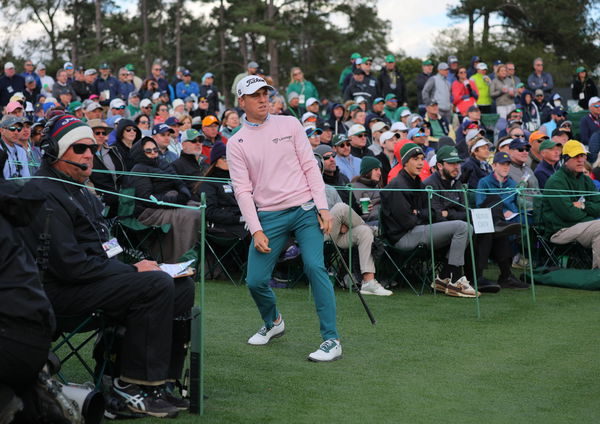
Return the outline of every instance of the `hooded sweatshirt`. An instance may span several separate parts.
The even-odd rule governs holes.
[[[398,162],[397,165],[392,168],[388,175],[387,183],[389,184],[398,174],[402,169],[403,167],[400,155],[400,151],[403,146],[408,143],[413,141],[407,139],[403,139],[398,142],[394,147],[394,154]],[[423,168],[419,176],[422,182],[431,175],[431,170],[429,164],[424,160]]]

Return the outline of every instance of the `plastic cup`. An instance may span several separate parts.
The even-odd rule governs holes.
[[[368,197],[363,197],[359,199],[363,215],[364,214],[366,214],[370,211],[368,210],[370,203],[370,198]]]

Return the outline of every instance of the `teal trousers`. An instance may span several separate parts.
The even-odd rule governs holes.
[[[308,276],[320,323],[320,332],[323,339],[339,338],[336,326],[336,307],[334,290],[324,265],[324,257],[323,253],[324,237],[318,224],[316,208],[305,210],[301,207],[295,207],[280,211],[258,212],[258,216],[264,233],[268,237],[271,250],[269,254],[257,252],[252,242],[249,249],[248,268],[246,281],[252,297],[256,304],[267,328],[271,328],[279,313],[276,304],[276,297],[269,284],[277,260],[292,231],[299,245],[304,266],[304,272]]]

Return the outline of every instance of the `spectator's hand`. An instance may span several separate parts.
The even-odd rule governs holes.
[[[417,215],[417,210],[412,210],[412,214],[415,215]]]
[[[503,213],[503,214],[506,219],[507,219],[513,215],[513,212],[509,210],[508,210]]]
[[[503,87],[502,90],[503,93],[507,93],[508,91],[509,90],[505,87]]]
[[[446,210],[442,210],[441,213],[442,217],[447,218],[448,216],[448,211]]]
[[[254,244],[255,249],[259,252],[262,253],[270,253],[272,249],[268,246],[269,240],[262,230],[258,230],[260,231],[255,232],[253,236]]]
[[[468,79],[463,81],[464,86],[468,86],[469,84],[469,80]]]
[[[329,210],[323,209],[318,211],[320,212],[317,215],[320,227],[320,228],[325,235],[329,234],[332,226],[332,218],[329,212]]]
[[[348,232],[349,228],[349,227],[344,224],[341,224],[340,229],[340,234],[344,234]]]
[[[577,201],[579,202],[573,202],[573,206],[580,209],[584,209],[584,204],[585,203]]]
[[[158,266],[157,262],[148,260],[143,260],[133,265],[137,268],[137,272],[158,271],[162,270]]]

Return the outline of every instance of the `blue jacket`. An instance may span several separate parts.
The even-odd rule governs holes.
[[[539,77],[534,73],[530,74],[527,81],[527,85],[529,89],[533,92],[537,89],[543,90],[545,95],[545,99],[547,100],[549,96],[549,93],[553,90],[554,86],[553,79],[552,75],[546,72],[542,72]]]
[[[558,163],[553,166],[544,160],[542,160],[535,168],[534,174],[538,181],[540,189],[544,188],[547,181],[560,167]]]
[[[109,76],[106,80],[99,77],[95,80],[93,87],[95,92],[101,95],[102,91],[108,90],[110,94],[110,99],[101,102],[101,104],[105,106],[109,105],[110,101],[111,100],[119,97],[119,83],[118,79],[113,76]]]
[[[118,83],[118,87],[119,97],[123,99],[126,103],[128,100],[129,94],[132,92],[136,91],[134,86],[133,83],[119,81]]]
[[[479,161],[471,156],[467,160],[461,167],[461,174],[459,179],[462,184],[468,184],[468,187],[471,189],[478,187],[479,181],[493,172],[491,166],[488,162],[482,161],[484,162]]]
[[[596,132],[600,130],[600,118],[595,121],[591,113],[587,113],[580,121],[580,135],[579,139],[583,144],[588,145],[591,135]]]
[[[199,96],[199,87],[197,83],[192,80],[188,86],[182,81],[176,84],[176,98],[184,99],[192,94]]]
[[[504,183],[500,183],[495,177],[493,173],[479,180],[478,191],[476,194],[476,204],[478,208],[483,204],[488,195],[498,195],[503,201],[503,212],[510,211],[514,213],[519,213],[519,209],[516,201],[517,195],[512,191],[505,189],[512,188],[516,188],[516,183],[509,176]],[[486,190],[486,192],[478,192],[482,190]]]

